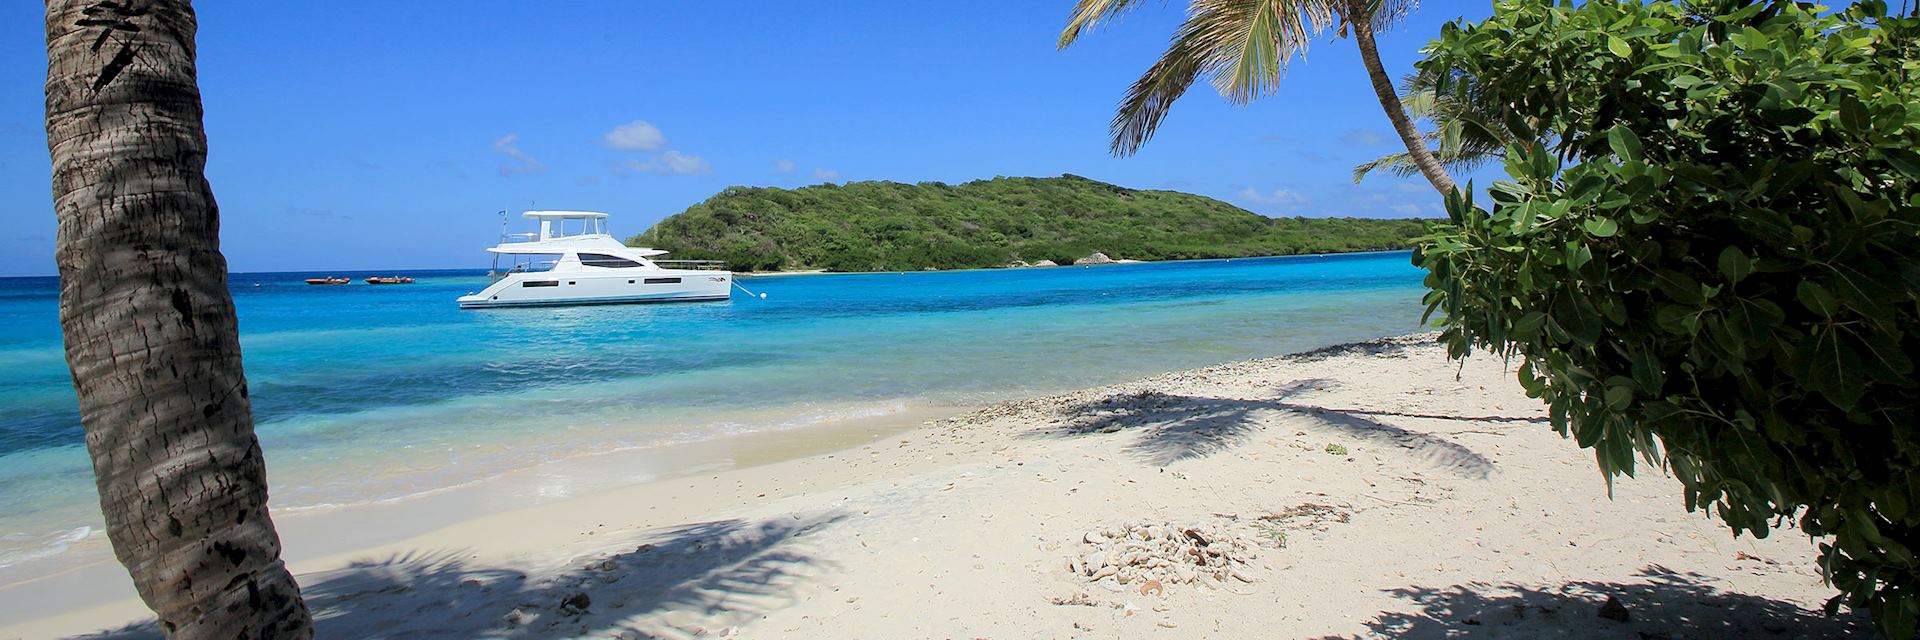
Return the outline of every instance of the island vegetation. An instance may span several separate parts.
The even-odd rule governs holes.
[[[1064,265],[1099,251],[1118,259],[1156,260],[1217,258],[1406,249],[1424,230],[1418,219],[1332,218],[1269,218],[1211,198],[1172,191],[1131,189],[1067,174],[1056,178],[1004,177],[952,185],[935,182],[908,184],[881,181],[818,185],[795,189],[733,187],[664,220],[627,243],[667,250],[676,258],[725,260],[735,270],[889,271],[995,267],[1048,260]]]

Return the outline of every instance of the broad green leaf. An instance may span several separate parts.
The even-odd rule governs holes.
[[[1729,246],[1722,251],[1718,259],[1718,265],[1719,271],[1729,282],[1738,283],[1752,272],[1752,262],[1738,247]]]
[[[1610,34],[1606,36],[1606,42],[1608,50],[1618,57],[1626,58],[1631,56],[1632,50],[1626,41],[1616,36]]]
[[[1605,393],[1605,397],[1609,407],[1615,409],[1623,409],[1632,402],[1634,395],[1633,387],[1626,385],[1613,385],[1608,387]]]
[[[1838,112],[1840,124],[1855,134],[1862,134],[1871,129],[1871,117],[1863,102],[1851,95],[1846,95],[1840,100]]]
[[[1810,280],[1803,280],[1798,285],[1796,291],[1796,297],[1804,307],[1823,317],[1831,317],[1839,311],[1839,304],[1831,293],[1824,287]]]
[[[1527,313],[1514,321],[1512,331],[1517,336],[1530,337],[1538,333],[1542,327],[1546,318],[1544,313],[1536,310]]]
[[[1856,405],[1865,389],[1864,380],[1858,373],[1861,362],[1858,355],[1841,341],[1837,330],[1830,328],[1815,333],[1801,343],[1795,355],[1800,364],[1801,380],[1809,389],[1819,392],[1836,406],[1844,410],[1850,410]]]
[[[1657,288],[1677,302],[1688,305],[1698,305],[1706,301],[1699,282],[1686,272],[1670,269],[1660,269],[1654,273],[1654,283]]]
[[[1607,134],[1609,145],[1614,154],[1623,160],[1634,161],[1641,161],[1643,157],[1643,149],[1639,137],[1630,129],[1624,125],[1617,125],[1609,130]]]
[[[1920,179],[1920,154],[1908,149],[1890,149],[1885,151],[1888,163],[1909,178]]]
[[[1643,353],[1632,359],[1633,379],[1647,395],[1656,397],[1660,394],[1664,381],[1659,361],[1650,354]]]
[[[1583,222],[1583,228],[1589,233],[1597,237],[1605,238],[1614,236],[1619,230],[1618,224],[1609,218],[1601,217],[1592,217]]]

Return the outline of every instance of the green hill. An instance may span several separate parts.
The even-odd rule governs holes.
[[[1401,249],[1424,231],[1419,220],[1355,218],[1268,218],[1207,197],[1170,191],[1134,190],[1071,175],[1054,178],[998,178],[961,184],[866,182],[787,189],[732,187],[628,240],[628,244],[668,250],[674,259],[720,259],[736,270],[779,270],[880,271],[996,267],[1015,261],[1069,263],[1097,251],[1118,259],[1165,260]]]

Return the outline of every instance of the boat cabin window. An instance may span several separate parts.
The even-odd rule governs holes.
[[[512,273],[525,272],[537,272],[549,270],[554,267],[561,256],[557,254],[511,254],[512,266],[505,270]]]
[[[664,277],[660,278],[647,278],[644,280],[645,284],[676,284],[681,283],[681,278],[675,277]]]
[[[639,262],[611,255],[590,253],[579,253],[578,258],[581,263],[586,266],[612,268],[629,268],[642,266]]]
[[[605,220],[600,218],[557,218],[546,222],[547,233],[550,238],[568,237],[592,234],[605,234]]]
[[[554,287],[559,286],[558,281],[530,281],[521,282],[524,288],[547,287]]]

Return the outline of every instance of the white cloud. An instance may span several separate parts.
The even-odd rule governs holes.
[[[823,181],[830,181],[839,179],[841,177],[839,172],[835,170],[824,168],[814,168],[810,174],[812,179]]]
[[[797,168],[796,164],[791,160],[785,159],[781,159],[774,162],[774,168],[777,173],[786,174],[793,173]]]
[[[712,173],[712,167],[705,159],[698,156],[684,154],[676,150],[668,150],[652,160],[643,162],[636,159],[630,159],[625,162],[627,168],[637,172],[656,173],[668,175],[703,175]]]
[[[1390,210],[1397,214],[1411,216],[1419,214],[1423,208],[1418,205],[1409,203],[1401,203],[1390,206]]]
[[[1239,190],[1236,195],[1239,200],[1256,205],[1279,207],[1288,207],[1310,203],[1310,198],[1293,190],[1285,189],[1277,189],[1270,192],[1262,192],[1250,187]]]
[[[1344,143],[1352,145],[1377,145],[1384,144],[1388,139],[1386,135],[1378,131],[1369,129],[1352,129],[1342,135],[1340,139]]]
[[[517,146],[517,133],[510,133],[494,140],[493,147],[493,152],[506,157],[509,161],[503,162],[499,168],[500,175],[505,176],[521,173],[534,173],[544,171],[546,167],[543,163],[522,151]]]
[[[604,143],[615,149],[634,150],[654,150],[663,147],[666,143],[665,137],[655,125],[643,120],[638,120],[615,127],[604,136]]]

